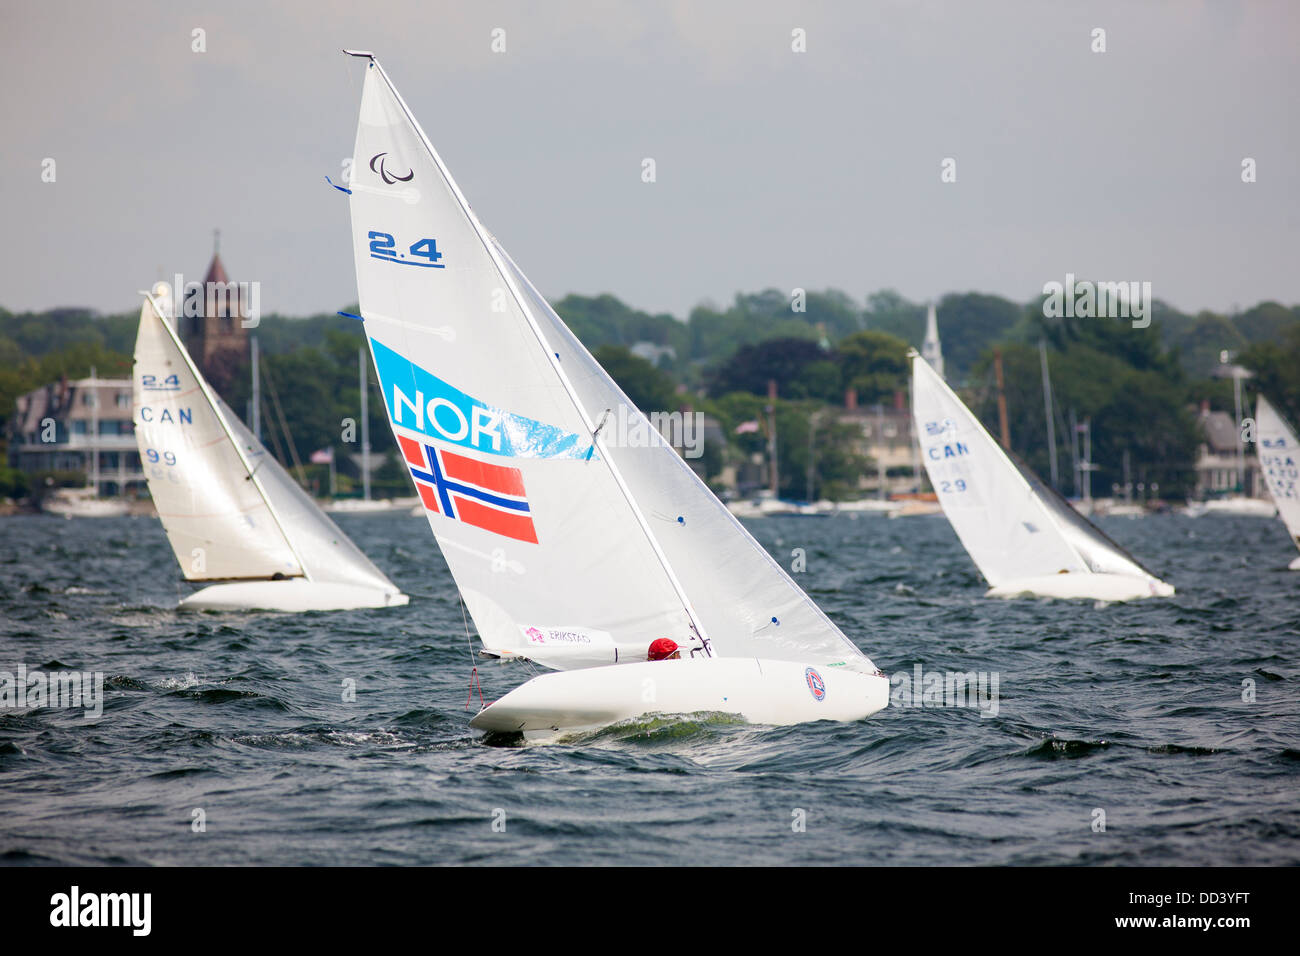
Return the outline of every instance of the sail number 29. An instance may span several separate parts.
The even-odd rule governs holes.
[[[418,266],[428,268],[445,268],[445,264],[441,262],[443,255],[438,251],[435,239],[425,238],[420,239],[410,245],[405,252],[397,252],[398,244],[393,235],[379,231],[368,231],[370,257],[397,264]]]
[[[940,489],[942,493],[964,492],[967,488],[967,482],[963,479],[957,479],[953,481],[941,481],[940,485]]]

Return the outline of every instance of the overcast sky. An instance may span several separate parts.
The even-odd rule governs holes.
[[[1263,299],[1300,303],[1300,4],[1284,2],[672,2],[657,3],[511,2],[100,3],[0,0],[0,207],[4,228],[0,305],[13,310],[84,304],[107,312],[135,309],[137,288],[178,271],[197,279],[209,260],[215,227],[231,278],[260,281],[262,311],[301,314],[339,309],[356,300],[346,198],[325,185],[353,146],[363,64],[338,52],[343,45],[375,51],[484,221],[547,297],[612,292],[637,308],[684,315],[699,301],[729,302],[737,290],[839,287],[856,297],[889,286],[916,300],[975,289],[1025,301],[1068,272],[1097,279],[1152,281],[1154,295],[1184,309],[1245,307]],[[957,182],[939,181],[943,158],[956,159]],[[1242,183],[1241,161],[1256,160],[1258,182]],[[657,182],[641,182],[642,159],[656,160]],[[793,29],[805,29],[807,53],[791,52]],[[505,30],[506,53],[492,52],[492,30]],[[41,182],[45,158],[55,159],[56,182]],[[191,52],[195,28],[205,31],[206,53]],[[1106,53],[1092,53],[1096,27],[1105,29]]]

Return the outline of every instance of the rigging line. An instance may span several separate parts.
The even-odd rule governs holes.
[[[287,468],[289,464],[289,460],[281,443],[280,434],[280,427],[274,415],[270,414],[265,416],[266,426],[266,433],[269,437],[274,450],[274,457]],[[265,376],[265,357],[260,364],[261,374]]]
[[[464,601],[459,589],[457,589],[458,602],[462,611],[462,617],[467,643],[467,647],[472,667],[476,663],[473,651],[472,638],[468,626],[466,611]]]
[[[306,489],[306,482],[304,470],[296,449],[291,433],[269,370],[269,362],[263,357],[261,364],[262,372],[266,380],[267,387],[270,392],[273,404],[283,426],[285,441],[297,473],[300,486]]]
[[[462,617],[467,643],[467,651],[469,655],[471,664],[470,682],[465,709],[468,710],[475,688],[478,689],[481,707],[485,707],[481,685],[477,672],[477,666],[474,656],[471,635],[469,629],[463,596],[457,587],[458,602],[462,611]]]

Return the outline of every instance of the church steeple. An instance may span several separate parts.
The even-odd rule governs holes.
[[[928,311],[925,336],[921,351],[922,356],[940,377],[944,378],[944,366],[937,324],[937,317],[935,305],[931,301]]]
[[[213,255],[205,276],[201,293],[202,315],[187,311],[182,328],[186,330],[187,347],[209,382],[220,392],[226,390],[248,353],[248,333],[241,320],[241,289],[229,279],[220,255],[220,229],[213,229]]]

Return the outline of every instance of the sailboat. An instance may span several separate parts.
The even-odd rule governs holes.
[[[392,428],[426,511],[427,519],[489,657],[530,660],[548,669],[485,707],[469,722],[473,728],[538,737],[583,730],[655,713],[723,712],[765,725],[863,718],[887,706],[889,682],[746,531],[618,388],[479,220],[385,72],[370,52],[344,51],[367,61],[351,179],[348,185],[360,309]],[[650,660],[650,644],[675,644],[676,659]],[[629,426],[605,429],[620,414]]]
[[[1174,594],[1174,588],[1153,575],[1028,469],[1004,451],[973,414],[919,354],[911,352],[915,424],[929,478],[948,519],[990,587],[986,597],[1032,596],[1123,601]]]
[[[1300,446],[1295,433],[1280,414],[1261,394],[1256,403],[1257,455],[1272,498],[1293,542],[1300,548],[1300,490],[1296,487],[1300,479]],[[1289,564],[1290,570],[1300,570],[1300,556]]]
[[[158,513],[186,580],[212,583],[179,601],[181,608],[203,610],[271,610],[295,612],[402,606],[410,600],[331,522],[209,386],[196,367],[168,318],[171,307],[169,286],[160,282],[151,293],[145,291],[134,358],[134,424],[142,466]]]

